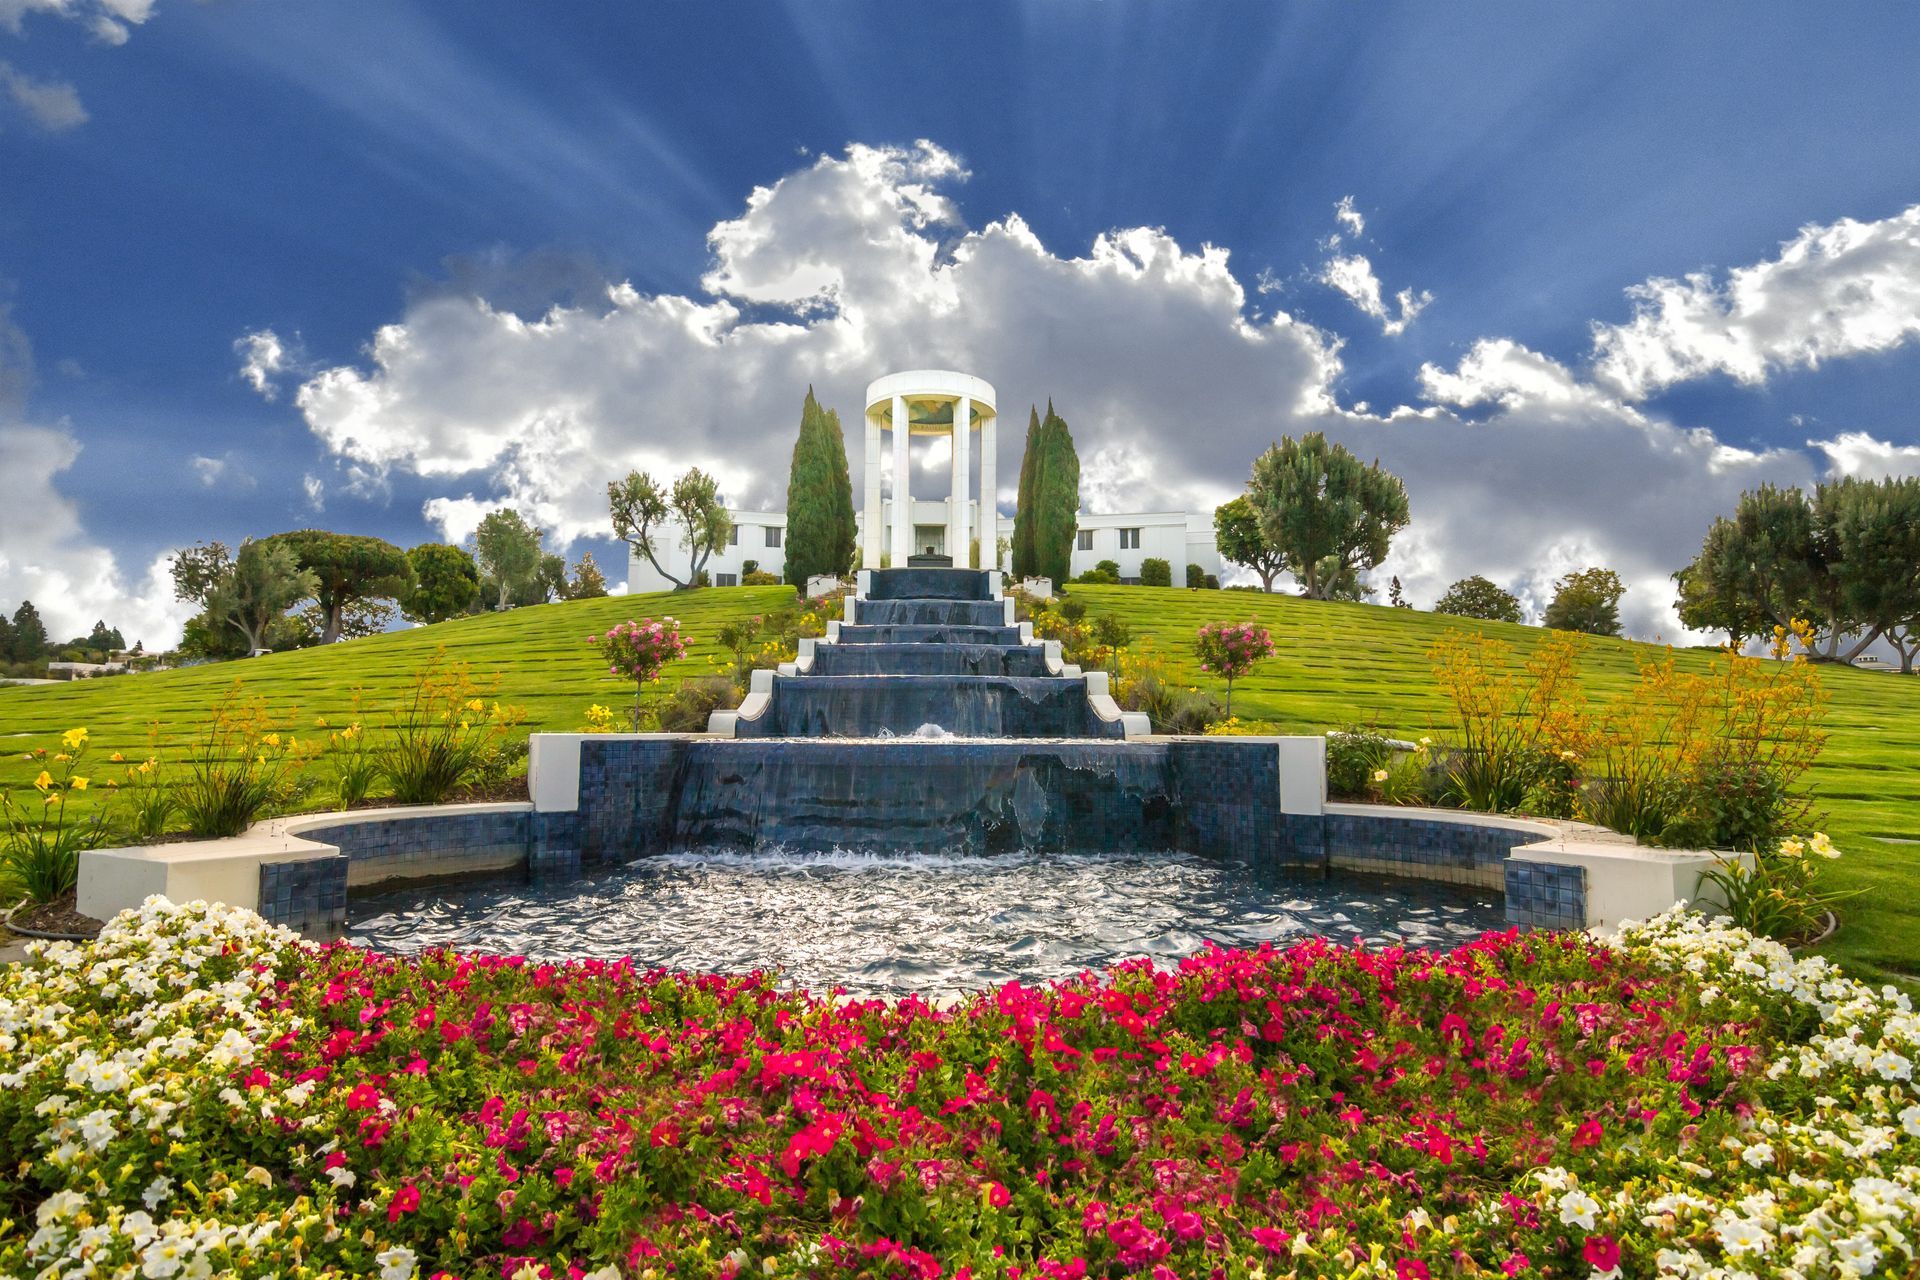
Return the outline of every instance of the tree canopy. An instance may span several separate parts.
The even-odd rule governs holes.
[[[1376,567],[1388,554],[1392,537],[1409,523],[1409,506],[1403,483],[1377,463],[1363,464],[1350,451],[1315,432],[1296,440],[1286,436],[1255,460],[1247,496],[1266,543],[1281,555],[1284,566],[1300,579],[1306,596],[1321,599],[1350,596],[1357,588],[1357,573]]]
[[[404,616],[417,623],[431,624],[463,615],[473,606],[479,592],[479,571],[473,556],[463,548],[443,543],[424,543],[410,549],[407,554],[413,573],[413,586],[401,603]]]
[[[344,610],[357,602],[401,598],[411,586],[412,570],[405,552],[393,544],[377,537],[308,529],[274,535],[266,541],[289,548],[299,569],[313,575],[313,593],[323,618],[318,643],[327,644],[342,638]]]
[[[677,588],[687,588],[700,581],[711,555],[728,541],[733,528],[731,518],[720,499],[717,481],[696,467],[683,474],[668,491],[647,473],[636,470],[608,485],[609,507],[614,532]],[[680,528],[679,544],[688,552],[688,570],[684,579],[668,570],[661,562],[670,525]]]
[[[856,544],[855,513],[843,431],[837,412],[820,407],[810,386],[802,408],[800,431],[792,453],[787,500],[787,522],[784,551],[784,581],[802,589],[811,575],[843,576],[852,567]]]
[[[575,567],[573,579],[566,589],[565,598],[573,600],[605,597],[609,594],[606,580],[592,553],[588,551],[583,553]]]
[[[1590,567],[1564,574],[1555,584],[1555,594],[1543,615],[1543,624],[1550,629],[1616,637],[1621,632],[1618,604],[1626,588],[1617,571],[1602,567]]]
[[[282,541],[247,539],[235,555],[221,542],[199,544],[176,553],[170,566],[178,600],[201,604],[210,623],[232,627],[245,639],[248,651],[265,648],[268,629],[297,601],[318,594],[315,575],[300,568],[292,548]]]
[[[20,662],[34,662],[44,657],[48,646],[48,637],[44,623],[31,600],[24,600],[16,609],[11,622],[10,648],[12,660]]]
[[[1224,560],[1251,569],[1260,577],[1263,591],[1272,592],[1274,578],[1285,568],[1284,557],[1266,541],[1258,515],[1246,496],[1242,495],[1216,508],[1214,522],[1217,550]]]
[[[507,609],[515,592],[536,581],[540,572],[542,552],[542,531],[530,523],[517,510],[501,509],[489,513],[482,519],[473,536],[475,558],[479,567],[494,581],[495,609]]]
[[[1453,583],[1435,604],[1433,612],[1474,619],[1519,623],[1524,620],[1518,598],[1481,575],[1472,575]]]

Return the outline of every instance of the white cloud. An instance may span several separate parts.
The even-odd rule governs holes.
[[[1920,335],[1920,204],[1897,215],[1873,223],[1842,219],[1829,225],[1805,227],[1771,260],[1730,270],[1723,284],[1703,270],[1677,280],[1656,277],[1627,290],[1635,306],[1632,320],[1623,325],[1594,325],[1594,375],[1629,399],[1641,399],[1673,384],[1719,373],[1746,384],[1762,384],[1772,372],[1819,365],[1824,360],[1892,349]]]
[[[1402,289],[1395,296],[1398,313],[1383,300],[1383,288],[1369,260],[1361,254],[1332,256],[1323,266],[1320,277],[1322,282],[1345,296],[1360,311],[1380,322],[1385,336],[1399,336],[1432,301],[1431,292]]]
[[[97,36],[114,44],[125,43],[127,25],[140,25],[149,19],[155,0],[53,0],[0,0],[0,26],[15,35],[23,34],[25,16],[32,14],[75,21],[94,31]],[[118,29],[118,35],[110,35],[101,28],[107,23]]]
[[[1809,446],[1820,450],[1827,456],[1830,475],[1876,479],[1884,479],[1920,475],[1920,445],[1897,445],[1861,432],[1848,432],[1829,440],[1809,440]]]
[[[1365,231],[1365,217],[1356,209],[1353,195],[1346,195],[1335,206],[1335,219],[1347,234],[1360,235]]]
[[[272,329],[262,329],[247,334],[234,342],[234,349],[241,362],[240,375],[260,396],[270,401],[278,396],[278,378],[292,367],[290,354],[287,346]]]
[[[1017,214],[969,229],[947,194],[965,175],[956,158],[925,142],[911,148],[850,147],[754,191],[743,214],[714,228],[706,294],[650,295],[616,284],[602,306],[553,308],[532,321],[473,297],[424,295],[373,336],[368,363],[324,369],[305,380],[295,399],[317,438],[346,465],[376,475],[397,467],[445,484],[425,511],[451,541],[466,537],[488,509],[511,503],[564,541],[606,534],[605,483],[633,466],[670,476],[696,464],[718,475],[731,502],[777,505],[806,386],[841,414],[856,468],[866,382],[894,368],[947,367],[976,372],[996,385],[1001,416],[999,474],[1010,493],[1029,405],[1052,399],[1073,427],[1090,508],[1204,510],[1243,485],[1254,454],[1279,435],[1321,430],[1406,479],[1416,522],[1389,565],[1414,600],[1427,601],[1470,572],[1521,585],[1583,556],[1618,569],[1631,585],[1622,613],[1639,633],[1677,635],[1666,577],[1692,555],[1709,520],[1760,480],[1804,484],[1815,472],[1807,452],[1746,453],[1624,403],[1553,360],[1505,338],[1476,343],[1454,369],[1420,371],[1429,404],[1375,415],[1337,402],[1341,339],[1283,312],[1256,320],[1223,248],[1185,247],[1153,227],[1111,230],[1078,254],[1050,251]]]
[[[0,85],[5,88],[9,97],[37,124],[48,131],[59,132],[75,128],[87,121],[89,117],[74,87],[66,82],[36,80],[18,71],[8,63],[0,60]]]
[[[227,465],[224,460],[205,456],[196,455],[189,462],[198,475],[203,486],[211,487],[218,482]]]
[[[308,473],[303,476],[302,485],[308,508],[315,512],[325,511],[325,482],[318,476]]]

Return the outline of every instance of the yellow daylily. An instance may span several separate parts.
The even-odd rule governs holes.
[[[70,786],[72,790],[83,791],[88,788],[89,780],[87,777],[79,777],[77,776],[70,779]]]
[[[53,778],[48,771],[42,770],[34,782],[34,786],[41,791],[46,791],[53,785]]]
[[[125,757],[122,752],[116,751],[109,757],[111,761],[117,763],[124,762]]]
[[[76,750],[85,745],[89,737],[89,731],[83,727],[77,727],[68,730],[62,736],[62,743],[70,750]]]

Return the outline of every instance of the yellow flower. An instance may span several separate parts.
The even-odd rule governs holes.
[[[269,733],[262,738],[262,742],[266,745],[272,747],[278,747],[281,741],[280,736],[276,733]]]
[[[58,792],[48,792],[44,798],[44,802],[48,805],[60,805],[62,798]]]
[[[484,710],[485,704],[483,700],[477,698],[470,700],[467,704],[467,709],[471,712],[479,712]]]
[[[315,717],[315,727],[323,729],[328,728],[328,723],[325,717]]]
[[[67,763],[72,760],[72,756],[64,752],[54,754],[53,758],[57,762]]]
[[[105,785],[110,789],[117,789],[119,785],[118,781],[114,779],[108,779]]]
[[[157,757],[150,757],[138,766],[138,772],[144,775],[151,774],[154,770],[157,764]]]
[[[42,770],[34,782],[34,786],[39,790],[44,792],[52,786],[53,782],[52,776],[46,770]]]
[[[65,732],[62,736],[62,743],[70,750],[76,750],[85,745],[89,736],[89,731],[83,727],[76,727]]]
[[[1389,776],[1389,771],[1383,768],[1375,770],[1372,776],[1375,782],[1385,782]]]
[[[77,776],[70,779],[70,786],[72,790],[83,791],[88,788],[89,780],[87,777],[79,777]]]
[[[110,761],[118,763],[123,762],[125,758],[122,752],[116,751],[110,757]]]

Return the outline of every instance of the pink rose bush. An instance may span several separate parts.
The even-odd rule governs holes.
[[[597,646],[610,674],[630,679],[636,683],[636,697],[631,716],[634,727],[638,728],[641,716],[640,693],[648,683],[657,683],[666,664],[687,655],[687,643],[680,631],[677,619],[666,617],[616,623],[603,634],[589,635],[588,642]]]
[[[1257,662],[1273,654],[1274,646],[1270,633],[1256,621],[1237,623],[1206,623],[1197,632],[1195,651],[1202,671],[1221,676],[1226,682],[1226,713],[1231,716],[1232,691],[1234,682],[1250,672]]]
[[[1031,1280],[1305,1277],[1913,1275],[1920,1206],[1920,1023],[1907,1000],[1727,926],[1675,913],[1627,930],[1612,947],[1578,934],[1491,935],[1449,954],[1304,942],[1283,950],[1203,951],[1167,969],[1136,961],[1041,989],[1010,983],[951,1008],[787,993],[766,975],[687,975],[592,960],[562,964],[439,952],[408,959],[303,943],[246,912],[153,899],[86,946],[40,944],[0,982],[0,1274],[584,1278],[803,1275]]]

